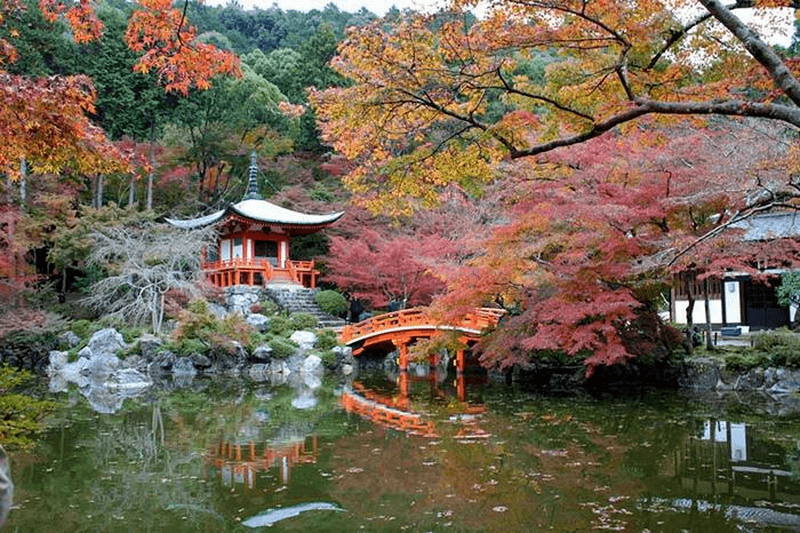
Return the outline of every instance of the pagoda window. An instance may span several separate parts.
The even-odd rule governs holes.
[[[233,238],[233,255],[232,253],[233,258],[243,258],[243,240],[241,237]]]
[[[254,241],[254,257],[260,259],[267,259],[272,265],[277,267],[278,263],[278,245],[275,241],[259,240]]]
[[[229,261],[231,258],[231,239],[222,239],[220,243],[220,256],[222,261]]]

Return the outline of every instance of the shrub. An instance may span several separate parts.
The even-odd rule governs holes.
[[[283,336],[288,337],[292,332],[292,326],[289,318],[283,315],[276,315],[270,319],[268,326],[268,331],[277,336]]]
[[[189,350],[194,350],[200,346],[197,341],[201,342],[206,348],[199,353],[222,351],[229,354],[233,348],[233,341],[237,342],[243,346],[249,345],[253,329],[240,314],[229,315],[220,321],[211,313],[205,300],[198,299],[192,301],[187,308],[179,314],[179,324],[174,334],[174,338],[178,346],[185,346],[185,348],[178,348],[184,353]]]
[[[321,359],[323,363],[326,367],[331,368],[335,366],[337,359],[336,353],[332,350],[328,349],[322,351],[318,354]]]
[[[334,316],[340,316],[347,312],[348,307],[348,303],[344,296],[338,292],[333,290],[323,290],[316,293],[315,298],[318,305],[324,312]]]
[[[800,337],[784,328],[769,332],[760,332],[752,335],[753,343],[753,348],[757,351],[763,351],[768,352],[778,348],[800,351]]]
[[[87,339],[95,332],[102,328],[98,323],[89,320],[81,319],[73,321],[69,325],[69,329],[79,337],[82,339]]]
[[[284,359],[294,354],[298,346],[298,345],[291,340],[279,337],[275,337],[268,343],[272,351],[272,357],[278,359]]]
[[[317,318],[310,314],[306,313],[293,313],[290,318],[290,326],[294,331],[301,330],[307,330],[316,328],[318,322]]]
[[[318,331],[317,336],[317,347],[321,350],[330,350],[338,344],[338,338],[336,332],[330,329],[326,329]]]
[[[252,305],[250,309],[251,313],[259,313],[268,316],[276,314],[280,311],[279,305],[271,300],[263,300]]]
[[[734,352],[725,355],[724,361],[726,369],[734,371],[747,371],[756,367],[770,366],[771,360],[768,355],[761,353],[752,353]]]
[[[180,341],[169,347],[177,356],[190,356],[195,353],[200,354],[205,354],[208,349],[208,344],[197,338],[184,338]]]

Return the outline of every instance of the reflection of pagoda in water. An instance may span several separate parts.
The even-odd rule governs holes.
[[[382,427],[398,430],[410,434],[428,437],[437,437],[436,423],[426,414],[415,410],[410,399],[411,382],[416,381],[429,381],[430,398],[445,398],[445,393],[441,389],[437,371],[433,368],[425,376],[413,376],[401,371],[397,377],[397,393],[380,392],[370,389],[357,381],[343,391],[340,401],[345,410],[359,415]],[[466,401],[466,392],[467,378],[460,372],[456,377],[456,389],[459,402],[458,411],[465,415],[476,415],[486,411],[486,406],[472,404]],[[465,439],[487,437],[491,435],[479,428],[474,418],[461,420],[461,426],[455,436]]]
[[[281,485],[288,485],[291,479],[291,472],[293,467],[299,464],[315,464],[318,456],[318,444],[316,434],[295,440],[257,444],[253,441],[244,444],[224,441],[210,450],[209,456],[213,465],[219,469],[220,477],[222,484],[235,489],[240,487],[247,492],[256,489],[256,473],[277,469]]]
[[[682,487],[703,495],[731,495],[757,500],[767,500],[800,503],[800,484],[786,462],[787,451],[774,441],[758,439],[744,423],[709,420],[704,422],[702,429],[685,443],[683,451],[679,456],[679,471]]]

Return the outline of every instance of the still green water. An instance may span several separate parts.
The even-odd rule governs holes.
[[[182,388],[153,390],[126,400],[114,414],[98,414],[76,389],[54,396],[61,405],[32,451],[11,453],[16,500],[4,532],[32,532],[461,531],[612,531],[653,532],[800,531],[800,417],[763,396],[704,397],[651,391],[630,397],[552,397],[514,386],[425,379],[394,380],[372,375],[347,384],[327,382],[318,388],[238,382],[194,382]]]

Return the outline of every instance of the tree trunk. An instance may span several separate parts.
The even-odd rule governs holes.
[[[696,300],[695,300],[693,288],[694,284],[694,273],[686,273],[686,292],[688,299],[688,304],[686,312],[687,316],[686,347],[688,354],[692,355],[694,346],[694,333],[693,312]]]
[[[151,121],[150,143],[148,153],[148,160],[150,168],[148,174],[146,198],[146,210],[152,212],[154,175],[155,163],[155,120]]]
[[[128,195],[128,207],[135,205],[136,201],[136,179],[135,175],[132,175],[130,181]]]
[[[22,158],[20,162],[20,182],[19,186],[20,204],[22,210],[24,211],[27,203],[27,162],[25,158]]]
[[[704,281],[704,302],[706,322],[705,328],[706,338],[706,346],[708,350],[714,350],[714,347],[712,337],[712,329],[710,309],[709,290],[709,281],[707,277]]]

